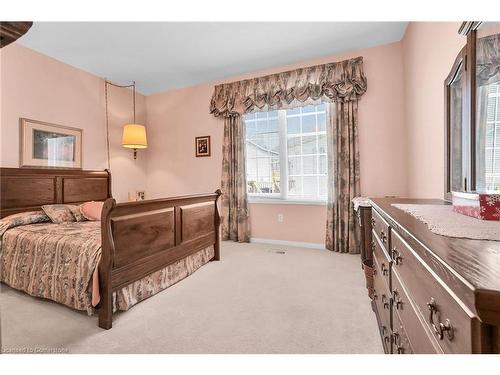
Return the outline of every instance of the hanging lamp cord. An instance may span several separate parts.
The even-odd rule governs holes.
[[[110,151],[109,128],[109,123],[108,100],[108,85],[120,88],[128,88],[133,87],[133,115],[134,123],[136,123],[136,81],[129,85],[119,85],[109,81],[105,78],[105,107],[106,127],[106,131],[107,153],[107,162],[108,170],[111,171],[110,164]]]

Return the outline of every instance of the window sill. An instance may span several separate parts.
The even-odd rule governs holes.
[[[266,204],[289,205],[294,205],[317,206],[315,205],[322,206],[326,206],[328,202],[324,201],[302,200],[289,200],[270,198],[264,198],[248,197],[248,204]]]

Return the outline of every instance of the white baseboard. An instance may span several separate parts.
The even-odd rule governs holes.
[[[325,249],[325,245],[321,243],[300,242],[296,241],[274,240],[274,239],[252,238],[250,238],[250,242],[253,243],[258,243],[278,245],[297,247],[316,249]]]

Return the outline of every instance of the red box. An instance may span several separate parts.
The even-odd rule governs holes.
[[[483,220],[489,220],[500,221],[500,194],[484,193],[474,193],[452,192],[453,211],[465,215],[474,217]]]

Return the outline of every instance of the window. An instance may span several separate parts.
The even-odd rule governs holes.
[[[288,200],[321,201],[326,201],[327,195],[327,183],[326,104],[321,104],[290,109],[264,112],[256,112],[245,115],[244,119],[246,128],[247,178],[247,190],[250,196]]]

